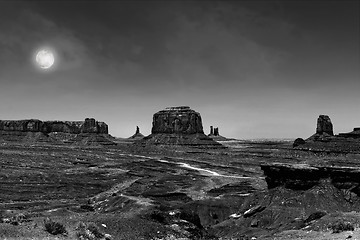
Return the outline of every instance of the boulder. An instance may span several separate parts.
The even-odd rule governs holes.
[[[298,138],[294,141],[293,146],[294,147],[298,147],[296,146],[302,145],[306,143],[304,139],[300,138]]]

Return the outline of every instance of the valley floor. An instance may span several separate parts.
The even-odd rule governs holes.
[[[351,202],[347,201],[346,193],[325,182],[305,191],[296,191],[280,187],[268,190],[264,174],[259,165],[277,162],[290,164],[309,163],[347,165],[359,168],[360,154],[355,153],[349,154],[313,153],[308,151],[294,150],[289,141],[233,141],[223,142],[227,149],[198,149],[182,147],[161,147],[137,146],[125,140],[116,146],[86,148],[49,145],[31,145],[25,146],[3,143],[0,148],[0,239],[145,239],[323,239],[360,239],[359,232],[360,215],[356,212],[360,205],[357,196],[353,196]],[[66,233],[54,235],[45,230],[45,225],[50,222],[58,223],[64,227]],[[351,225],[353,229],[333,233],[332,227],[341,222]]]

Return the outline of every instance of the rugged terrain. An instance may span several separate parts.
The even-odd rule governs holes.
[[[173,147],[137,145],[127,141],[118,141],[118,145],[101,147],[38,145],[24,147],[22,144],[2,143],[0,150],[1,171],[0,176],[0,208],[2,221],[0,235],[0,239],[76,239],[80,223],[95,223],[103,233],[110,234],[113,239],[250,239],[255,237],[259,239],[344,239],[349,236],[357,240],[360,217],[356,210],[360,207],[355,184],[359,178],[358,173],[360,153],[344,154],[327,152],[322,153],[293,149],[291,142],[276,142],[230,141],[222,142],[228,148],[216,149],[207,149],[181,146]],[[329,166],[348,166],[354,175],[342,187],[334,182],[335,175],[320,174],[318,178],[314,177],[314,171],[322,171]],[[47,217],[62,224],[67,228],[67,235],[52,235],[44,230],[44,221]],[[333,233],[331,226],[339,221],[351,222],[356,228],[350,232]],[[287,184],[286,179],[275,179],[271,172],[281,169],[292,173],[293,180],[292,184]],[[297,180],[311,179],[306,176],[313,176],[316,180],[305,187],[295,188]],[[282,173],[274,176],[287,176]]]
[[[307,139],[297,139],[293,141],[260,140],[250,141],[230,140],[219,135],[218,128],[211,129],[210,136],[204,135],[200,114],[188,107],[171,107],[154,114],[152,134],[143,138],[138,126],[133,136],[127,139],[115,138],[108,134],[104,124],[88,118],[83,122],[42,122],[38,120],[2,121],[3,129],[0,136],[0,239],[142,239],[146,240],[205,239],[359,239],[360,207],[360,144],[354,134],[335,136],[330,118],[320,114],[315,134]]]

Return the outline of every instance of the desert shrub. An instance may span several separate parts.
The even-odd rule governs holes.
[[[86,224],[82,222],[81,222],[77,228],[78,231],[76,235],[79,240],[91,240],[102,239],[105,237],[106,240],[106,234],[105,234],[101,232],[95,223],[90,223]]]
[[[67,230],[66,230],[65,226],[58,222],[56,222],[50,219],[46,219],[44,222],[45,230],[51,234],[55,235],[62,234],[67,234]]]
[[[351,223],[349,222],[340,221],[336,222],[330,225],[330,227],[333,231],[333,233],[339,233],[345,231],[354,231],[354,225]]]
[[[148,214],[146,214],[145,218],[147,218],[151,220],[153,220],[160,223],[165,224],[167,223],[167,217],[163,212],[158,210],[155,210],[153,211]]]
[[[104,237],[104,234],[100,232],[100,231],[96,224],[95,223],[91,223],[89,224],[88,224],[87,228],[90,232],[94,234],[95,237],[100,238]]]

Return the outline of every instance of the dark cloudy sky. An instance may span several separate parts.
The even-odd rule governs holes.
[[[326,114],[331,117],[336,133],[349,131],[360,124],[359,0],[325,1],[124,1],[2,1],[0,6],[0,119],[82,120],[86,117],[92,117],[109,124],[110,133],[116,136],[127,137],[133,134],[137,124],[145,135],[150,134],[152,114],[168,106],[187,105],[201,113],[206,134],[210,125],[218,126],[223,136],[242,138],[277,137],[308,137],[315,131],[318,114]],[[34,64],[34,53],[44,46],[52,48],[56,54],[56,65],[49,71],[40,71]]]

